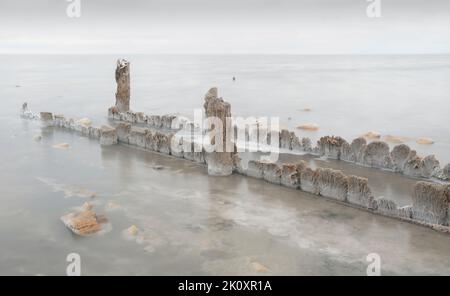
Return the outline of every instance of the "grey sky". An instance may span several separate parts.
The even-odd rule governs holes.
[[[68,18],[65,11],[69,3],[65,0],[0,0],[0,53],[200,53],[247,53],[338,54],[355,53],[360,54],[383,53],[450,53],[450,0],[381,0],[382,18],[370,18],[366,16],[367,0],[151,0],[81,0],[81,18]]]

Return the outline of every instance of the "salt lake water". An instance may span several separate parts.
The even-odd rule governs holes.
[[[343,274],[365,275],[367,253],[378,253],[382,257],[382,274],[450,274],[450,236],[422,227],[375,215],[333,203],[302,192],[235,175],[226,178],[208,177],[205,168],[197,164],[122,145],[102,148],[96,141],[58,130],[42,129],[38,122],[22,120],[19,116],[20,107],[25,100],[32,110],[59,113],[76,118],[89,117],[96,126],[106,122],[107,108],[114,104],[115,83],[114,75],[116,56],[18,55],[1,57],[0,90],[2,105],[0,112],[0,144],[2,156],[0,198],[0,274],[65,274],[67,253],[77,252],[82,256],[82,274],[179,274],[183,275],[198,274],[274,274],[278,275]],[[450,56],[150,56],[123,56],[131,61],[132,109],[151,114],[177,113],[192,116],[194,108],[201,108],[204,94],[212,86],[219,86],[219,94],[231,103],[233,116],[278,116],[283,124],[293,130],[298,124],[314,122],[321,128],[315,132],[295,132],[315,139],[324,135],[339,135],[349,140],[369,131],[411,138],[409,142],[421,155],[434,154],[444,164],[450,162],[450,126],[448,122],[450,83]],[[96,211],[108,217],[110,229],[105,233],[85,238],[78,237],[69,232],[59,220],[60,216],[81,206],[86,201],[90,201]],[[127,237],[122,231],[134,224],[140,231],[136,238]],[[418,137],[431,137],[436,143],[428,146],[414,144]],[[53,144],[68,142],[70,149],[54,149]],[[32,138],[42,133],[41,142]],[[265,266],[263,271],[254,266]],[[371,170],[367,169],[370,183]]]

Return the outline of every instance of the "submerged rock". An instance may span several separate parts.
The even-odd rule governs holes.
[[[411,150],[408,145],[402,144],[394,147],[391,153],[391,157],[393,162],[394,168],[396,171],[403,172],[406,163],[411,152]]]
[[[110,145],[117,144],[117,142],[118,142],[116,129],[110,126],[105,125],[100,128],[100,144],[103,145]]]
[[[115,77],[117,85],[116,98],[116,104],[115,106],[120,113],[129,111],[130,107],[130,66],[129,62],[123,59],[119,59],[116,66]]]
[[[316,180],[319,193],[322,196],[341,201],[345,201],[347,198],[348,184],[348,180],[347,176],[340,171],[335,170],[327,168],[318,168],[316,171]]]
[[[131,235],[132,236],[136,236],[138,234],[139,230],[135,225],[134,225],[130,226],[130,227],[126,229],[127,234]]]
[[[66,149],[70,148],[70,145],[67,143],[58,143],[60,144],[56,144],[52,146],[53,148],[60,149]]]
[[[257,262],[251,262],[251,265],[254,270],[259,273],[264,273],[269,271],[269,269],[265,266]]]
[[[364,164],[371,167],[391,169],[393,167],[393,163],[391,157],[389,147],[385,142],[379,141],[374,141],[367,145],[363,155],[363,160]]]
[[[319,126],[317,124],[313,123],[305,123],[307,124],[302,124],[296,127],[299,129],[307,131],[315,131],[319,130]]]
[[[363,178],[356,176],[348,176],[348,192],[347,199],[349,203],[360,206],[365,208],[372,209],[376,208],[376,202],[374,201],[374,197],[368,184],[368,178]]]
[[[227,136],[227,130],[232,131],[231,122],[231,107],[229,103],[225,102],[222,98],[218,98],[218,92],[217,88],[211,88],[204,97],[204,105],[205,113],[208,118],[215,117],[222,121],[222,131],[220,131],[215,128],[210,132],[211,145],[215,146],[215,151],[208,153],[205,157],[208,167],[208,175],[225,176],[232,174],[233,168],[232,151],[229,151],[233,139],[228,137]],[[221,143],[216,143],[216,139],[222,139]],[[223,135],[216,134],[217,132],[221,132]]]
[[[424,145],[429,145],[434,144],[434,141],[432,139],[428,138],[420,138],[415,141],[419,144]]]
[[[381,138],[381,137],[380,133],[372,131],[370,131],[361,136],[368,140],[377,140]]]
[[[106,218],[101,216],[97,216],[97,214],[91,209],[86,209],[82,211],[77,213],[70,213],[61,217],[61,221],[74,233],[78,235],[83,236],[89,235],[97,232],[101,230],[102,228],[101,224],[106,222]]]
[[[384,140],[388,142],[396,144],[401,144],[410,141],[410,138],[406,137],[399,136],[387,135],[385,137],[384,135]]]
[[[449,186],[426,182],[419,182],[415,184],[413,199],[412,218],[418,220],[431,224],[448,225],[449,198]]]

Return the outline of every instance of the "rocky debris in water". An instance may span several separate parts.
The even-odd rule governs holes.
[[[176,127],[172,124],[175,123],[176,116],[174,115],[163,115],[161,118],[161,124],[162,128],[169,129],[176,129]]]
[[[118,142],[116,129],[110,126],[104,125],[100,127],[100,144],[105,146],[110,145],[117,144],[117,142]]]
[[[377,204],[377,209],[376,209],[378,213],[388,216],[404,218],[409,219],[411,219],[412,213],[412,206],[407,206],[401,207],[399,208],[395,202],[391,200],[386,199],[382,197],[380,197],[375,200]]]
[[[366,208],[372,209],[376,208],[376,202],[374,201],[374,197],[368,184],[368,179],[355,176],[348,176],[348,190],[347,199],[349,203],[357,205]]]
[[[307,167],[306,163],[307,162],[301,161],[297,164],[283,164],[281,168],[281,184],[287,187],[294,188],[300,188],[300,172]]]
[[[174,157],[184,158],[184,144],[183,137],[176,134],[175,133],[171,139],[171,145],[170,143],[171,151],[171,155],[176,156]]]
[[[302,138],[302,142],[303,150],[307,152],[311,152],[312,150],[312,143],[311,139],[307,138]]]
[[[120,120],[121,118],[121,114],[116,106],[115,106],[108,108],[108,117],[115,120]]]
[[[450,179],[450,163],[446,165],[443,170],[443,174],[446,179]]]
[[[86,211],[88,210],[92,210],[93,206],[91,203],[87,202],[86,202],[82,205],[82,209]]]
[[[76,123],[87,127],[91,125],[92,123],[90,119],[88,118],[84,118],[77,120]]]
[[[434,144],[434,141],[432,139],[428,138],[420,138],[415,141],[419,144],[424,145],[429,145]]]
[[[142,124],[147,124],[147,116],[142,112],[136,112],[135,114],[136,122]]]
[[[91,127],[93,126],[89,127],[89,137],[95,138],[96,139],[100,139],[100,129],[97,127]]]
[[[317,195],[318,195],[320,191],[319,187],[317,183],[317,179],[318,177],[316,171],[308,167],[307,167],[300,171],[300,182],[301,190],[310,193]]]
[[[302,151],[303,149],[303,147],[300,139],[293,133],[291,133],[291,149],[295,151]]]
[[[350,146],[351,148],[351,154],[350,158],[354,159],[355,162],[358,163],[362,164],[364,161],[364,156],[367,145],[367,141],[362,137],[360,137],[353,140]]]
[[[230,147],[232,147],[232,139],[228,136],[227,138],[227,130],[231,131],[231,106],[221,98],[218,97],[218,92],[217,88],[211,88],[204,97],[204,105],[205,113],[208,118],[218,118],[222,123],[222,135],[217,134],[218,130],[215,128],[210,131],[210,136],[211,142],[209,143],[215,147],[215,151],[208,153],[205,158],[208,166],[208,174],[212,175],[223,176],[231,175],[233,168],[232,152],[230,152]],[[216,143],[216,139],[221,142]]]
[[[351,162],[355,162],[355,156],[349,143],[345,141],[342,145],[340,151],[340,157],[339,159],[344,161]]]
[[[116,98],[116,102],[115,106],[118,112],[125,112],[129,111],[130,107],[130,63],[124,59],[118,59],[115,74],[115,78],[117,85]]]
[[[203,148],[201,144],[194,142],[191,141],[187,139],[183,139],[183,146],[184,152],[183,150],[183,155],[185,159],[199,163],[205,163],[204,149]]]
[[[271,183],[276,184],[280,184],[281,180],[281,168],[275,163],[263,163],[263,179],[268,182]]]
[[[371,167],[380,168],[384,168],[389,169],[393,167],[393,163],[391,157],[389,147],[386,142],[379,141],[375,141],[368,144],[365,149],[363,155],[363,160],[364,164]]]
[[[129,138],[131,130],[131,123],[121,122],[120,123],[116,125],[116,130],[119,143],[120,142],[127,143],[128,145],[129,141]]]
[[[429,155],[422,159],[421,166],[421,171],[422,169],[421,176],[425,178],[438,177],[441,175],[440,164],[439,162],[434,155]]]
[[[53,124],[53,114],[49,112],[40,112],[40,116],[41,122],[42,122],[44,126],[52,126]]]
[[[385,215],[392,216],[396,216],[397,210],[397,205],[394,201],[383,198],[378,198],[376,199],[377,207],[377,211]]]
[[[59,127],[64,127],[65,122],[65,118],[64,115],[58,114],[56,115],[55,113],[54,118],[54,126]]]
[[[120,208],[120,205],[115,202],[111,201],[107,203],[106,206],[106,210],[111,211],[111,210],[115,210]]]
[[[325,155],[327,157],[334,159],[340,159],[340,157],[342,153],[342,149],[345,143],[347,143],[344,139],[340,137],[330,136],[324,136],[326,137],[321,137],[318,142],[318,147],[321,155]]]
[[[261,179],[264,177],[264,163],[260,161],[256,160],[250,160],[248,163],[248,167],[246,171],[246,175],[250,177]]]
[[[136,236],[138,234],[139,230],[135,225],[133,225],[128,228],[126,230],[127,233],[132,236]]]
[[[341,201],[346,201],[347,198],[348,184],[347,176],[340,171],[334,170],[327,168],[318,168],[316,171],[316,180],[319,195]]]
[[[130,132],[129,135],[129,144],[132,145],[143,148],[146,148],[146,136],[147,132],[145,129],[134,127],[132,127]]]
[[[404,170],[405,165],[411,152],[411,150],[408,145],[402,144],[394,147],[391,153],[391,156],[395,170],[399,172],[403,172]]]
[[[299,129],[307,131],[315,131],[319,130],[319,126],[317,124],[313,123],[305,123],[307,124],[302,124],[296,127]]]
[[[418,220],[431,224],[448,225],[449,216],[448,215],[450,195],[450,187],[447,185],[438,184],[426,182],[417,182],[414,189],[413,199],[412,218]]]
[[[85,236],[96,233],[102,229],[101,224],[108,222],[104,216],[98,216],[92,209],[84,209],[83,211],[74,213],[70,213],[61,217],[61,221],[74,233],[81,236]]]
[[[174,134],[168,134],[159,132],[155,132],[152,137],[152,145],[151,145],[154,149],[154,151],[166,154],[170,155],[171,151],[171,139],[173,135]]]
[[[384,135],[384,140],[388,142],[396,144],[401,144],[410,141],[410,138],[406,137],[399,136],[387,135],[385,137]]]
[[[287,149],[291,149],[291,134],[288,130],[284,129],[280,131],[280,138],[279,140],[280,148]]]
[[[233,172],[244,175],[246,174],[246,169],[244,168],[242,160],[238,153],[234,154],[233,155]]]
[[[381,137],[380,133],[374,131],[370,131],[361,136],[368,140],[377,140],[381,138]]]
[[[162,127],[161,116],[157,115],[151,115],[147,117],[147,124],[152,127],[156,128],[160,128]]]
[[[56,144],[52,146],[53,148],[60,149],[66,149],[70,148],[70,145],[67,143],[58,143],[60,144]]]
[[[269,271],[269,269],[265,266],[258,262],[251,262],[251,265],[254,270],[259,273],[265,273]]]
[[[417,154],[415,150],[413,150],[409,153],[407,161],[405,162],[404,171],[403,171],[405,175],[412,177],[418,178],[422,176],[422,160]]]

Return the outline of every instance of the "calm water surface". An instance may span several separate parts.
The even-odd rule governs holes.
[[[82,274],[209,274],[280,274],[284,275],[343,274],[365,275],[367,253],[378,253],[382,258],[382,274],[450,274],[450,237],[428,229],[335,204],[298,191],[271,185],[258,180],[236,176],[221,178],[207,176],[205,167],[189,162],[125,146],[99,147],[98,142],[58,130],[42,129],[37,122],[23,121],[17,116],[21,102],[27,101],[33,110],[45,110],[77,117],[89,117],[97,124],[105,122],[106,108],[114,103],[114,78],[115,56],[0,56],[3,69],[0,75],[0,92],[3,104],[0,113],[1,180],[0,205],[0,274],[65,274],[67,253],[76,252],[82,256]],[[413,57],[332,57],[222,56],[208,57],[130,56],[132,64],[132,108],[150,113],[177,112],[188,115],[202,104],[203,95],[210,86],[217,85],[225,98],[231,102],[234,114],[245,116],[267,115],[280,116],[287,126],[314,121],[322,128],[310,137],[334,133],[350,139],[370,130],[413,138],[423,136],[432,137],[437,142],[429,147],[419,147],[422,154],[434,152],[444,161],[450,160],[449,147],[448,102],[450,67],[449,56]],[[92,237],[80,238],[70,233],[59,220],[60,216],[81,206],[86,201],[92,202],[96,211],[109,217],[110,230]],[[366,175],[381,195],[393,194],[399,201],[408,202],[401,192],[402,182],[395,182],[383,191],[383,177],[372,171],[352,168]],[[133,224],[141,230],[136,238],[131,239],[122,232]],[[62,142],[71,144],[68,150],[53,149],[53,145]],[[265,265],[267,272],[260,273],[253,267],[255,262]],[[32,139],[42,133],[42,142]],[[311,112],[298,111],[310,107]],[[331,161],[328,166],[340,167]]]

